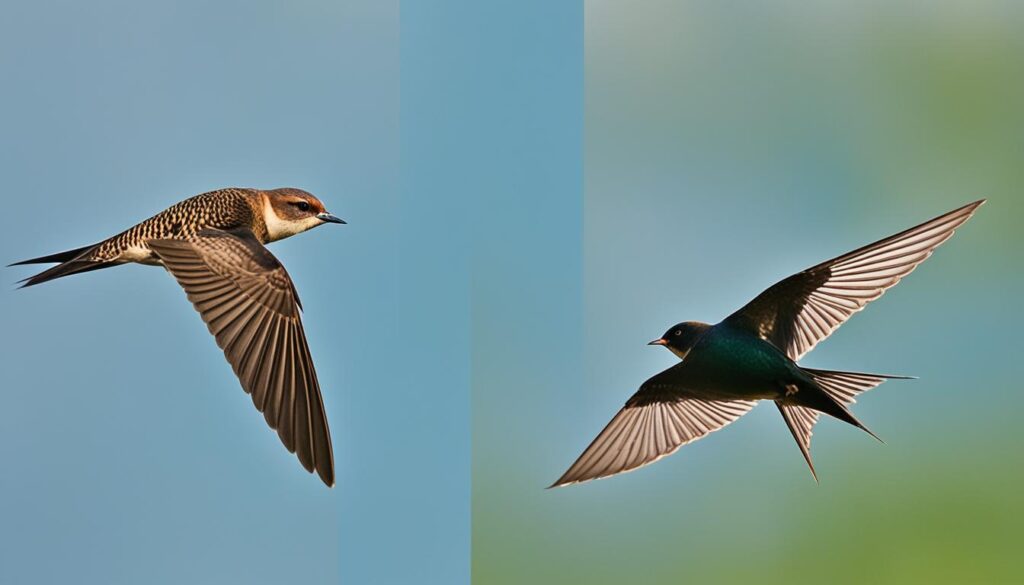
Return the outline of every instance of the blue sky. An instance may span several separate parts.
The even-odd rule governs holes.
[[[452,582],[467,573],[469,528],[468,387],[402,367],[439,356],[443,345],[404,358],[398,340],[409,315],[445,317],[420,294],[428,287],[399,278],[399,267],[414,263],[432,226],[410,221],[422,193],[399,191],[399,22],[397,2],[341,2],[187,2],[141,5],[130,2],[9,3],[0,27],[0,74],[5,79],[0,146],[6,210],[0,242],[7,263],[90,243],[117,232],[187,196],[223,186],[298,186],[316,194],[350,225],[318,230],[271,247],[295,280],[305,306],[306,330],[325,396],[334,441],[338,483],[332,491],[303,471],[252,407],[204,326],[172,279],[157,268],[128,266],[17,292],[12,285],[0,292],[0,356],[7,416],[0,428],[0,518],[0,582],[200,583],[363,582]],[[11,268],[4,273],[11,284],[31,271]],[[404,551],[405,563],[392,563],[395,547]],[[436,420],[446,420],[446,433],[437,433]]]
[[[92,243],[198,192],[226,186],[301,187],[316,194],[349,225],[324,227],[270,247],[295,279],[332,429],[339,484],[330,491],[302,469],[256,412],[178,285],[159,268],[128,266],[14,290],[29,268],[5,268],[11,286],[0,291],[0,365],[5,418],[0,427],[0,581],[23,583],[461,583],[527,583],[678,582],[681,577],[811,581],[827,570],[892,583],[1008,574],[1022,507],[1019,472],[1007,462],[1020,454],[1017,334],[1021,327],[1020,229],[1021,43],[1019,10],[999,1],[966,10],[944,1],[926,18],[902,5],[730,7],[714,2],[374,2],[183,2],[152,5],[104,0],[95,4],[13,2],[0,22],[0,159],[5,205],[0,240],[5,263]],[[808,356],[807,365],[919,375],[917,382],[890,382],[857,404],[857,414],[889,443],[884,446],[825,420],[812,447],[823,484],[815,485],[775,411],[761,408],[723,432],[637,473],[562,490],[545,491],[643,379],[674,362],[672,355],[643,344],[680,319],[717,320],[781,277],[980,197],[991,202],[926,264]],[[814,559],[793,560],[789,546],[815,551]]]

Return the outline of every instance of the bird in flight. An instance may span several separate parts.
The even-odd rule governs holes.
[[[130,263],[164,266],[179,283],[213,335],[246,392],[289,451],[295,453],[306,471],[315,471],[328,487],[335,483],[332,446],[322,397],[300,318],[301,302],[285,267],[263,246],[327,223],[347,223],[326,211],[323,204],[310,193],[294,188],[267,190],[228,188],[193,196],[121,233],[96,244],[11,264],[16,265],[53,263],[57,265],[22,281],[22,288],[70,275]]]
[[[822,412],[873,434],[849,410],[857,395],[889,379],[905,377],[802,368],[796,362],[849,318],[917,267],[985,202],[981,199],[907,230],[812,267],[776,283],[720,323],[683,322],[672,327],[650,345],[663,345],[682,361],[645,381],[563,476],[551,488],[612,476],[655,462],[683,446],[725,426],[747,413],[761,400],[774,401],[817,481],[809,449],[813,427]]]

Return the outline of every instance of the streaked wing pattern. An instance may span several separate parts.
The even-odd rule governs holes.
[[[618,413],[563,476],[550,487],[556,487],[610,476],[642,467],[674,452],[681,447],[729,424],[747,412],[755,405],[755,401],[714,401],[686,398],[667,401],[632,401]]]
[[[820,264],[776,283],[738,311],[727,318],[726,322],[753,331],[786,352],[793,361],[798,360],[853,315],[894,285],[918,266],[983,204],[982,199],[900,233]]]
[[[304,467],[311,473],[314,469],[328,486],[334,483],[332,446],[322,398],[300,317],[300,304],[290,277],[275,257],[249,232],[230,233],[217,230],[206,230],[189,240],[150,240],[149,245],[180,284],[216,339],[245,390],[289,451],[295,453]]]

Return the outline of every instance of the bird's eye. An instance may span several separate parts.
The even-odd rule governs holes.
[[[304,201],[300,201],[300,202],[293,203],[297,208],[304,212],[308,212],[310,210],[310,206],[308,202]]]
[[[680,336],[681,334],[681,330],[676,330],[674,333],[675,336]]]

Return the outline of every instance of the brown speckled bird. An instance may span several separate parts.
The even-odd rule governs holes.
[[[333,451],[322,398],[300,318],[301,304],[290,277],[277,259],[263,246],[327,223],[346,223],[326,211],[322,203],[310,193],[294,188],[267,190],[228,188],[201,194],[181,202],[119,234],[97,244],[12,264],[60,263],[23,281],[23,288],[73,274],[111,267],[131,262],[164,266],[178,281],[216,339],[245,390],[289,451],[295,453],[307,471],[315,471],[327,486],[334,485]]]

